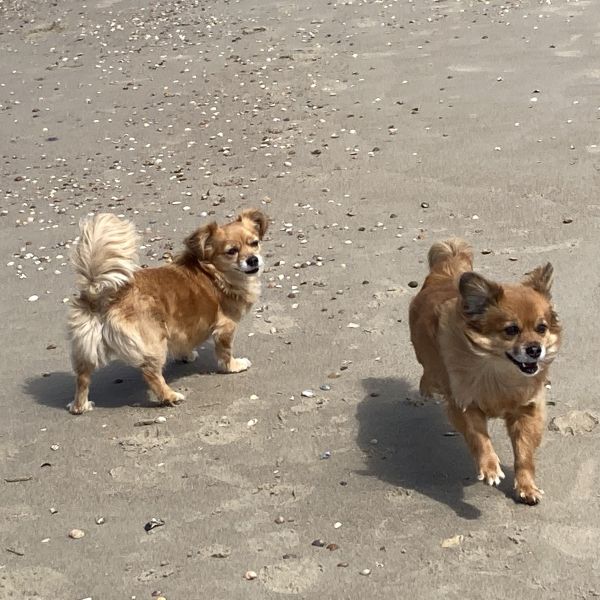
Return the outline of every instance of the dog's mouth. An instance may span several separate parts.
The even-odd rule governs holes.
[[[515,359],[512,355],[507,352],[506,355],[509,359],[512,362],[519,368],[521,372],[527,375],[534,375],[539,371],[539,366],[537,361],[527,362],[522,362]]]
[[[248,275],[252,275],[258,273],[260,269],[259,267],[255,267],[257,268],[243,271]]]

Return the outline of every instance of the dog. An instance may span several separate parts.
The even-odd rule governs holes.
[[[488,434],[487,418],[504,418],[514,453],[515,487],[518,500],[533,506],[539,502],[543,493],[535,483],[534,452],[541,442],[545,411],[545,387],[549,366],[557,354],[561,339],[561,326],[551,301],[552,267],[550,263],[536,268],[515,284],[499,284],[473,272],[473,253],[468,243],[458,238],[434,244],[429,251],[428,258],[430,273],[410,305],[409,318],[411,341],[423,370],[420,386],[420,393],[427,398],[436,393],[444,397],[451,424],[463,435],[478,468],[478,478],[490,485],[498,485],[505,476]]]
[[[260,210],[250,209],[242,212],[232,221],[223,226],[213,222],[199,228],[185,239],[183,252],[170,264],[154,268],[140,269],[137,262],[138,237],[133,224],[109,213],[99,214],[80,222],[81,234],[72,256],[72,261],[78,277],[79,294],[71,303],[68,320],[72,364],[76,377],[75,398],[68,406],[71,413],[78,414],[91,410],[94,405],[87,397],[93,370],[117,359],[140,369],[152,393],[165,405],[176,405],[184,399],[183,395],[170,388],[163,377],[163,369],[168,355],[192,362],[197,356],[194,348],[211,336],[214,341],[219,370],[226,373],[235,373],[247,370],[252,365],[247,358],[233,358],[232,346],[238,323],[260,296],[260,277],[264,264],[260,251],[260,244],[268,227],[268,219]]]

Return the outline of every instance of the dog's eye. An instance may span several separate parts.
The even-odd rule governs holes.
[[[238,253],[238,249],[234,247],[233,247],[226,251],[227,255],[233,256]]]
[[[249,243],[251,244],[248,244],[252,247],[257,247],[259,244],[259,240],[255,240]]]
[[[548,328],[547,324],[541,323],[536,326],[535,331],[540,334],[544,334],[547,332]]]
[[[506,327],[505,326],[504,332],[507,336],[512,337],[517,336],[520,332],[520,328],[516,325],[510,325]]]

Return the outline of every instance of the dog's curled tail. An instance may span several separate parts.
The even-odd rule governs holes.
[[[109,296],[131,280],[134,272],[138,267],[137,260],[137,248],[139,244],[139,238],[132,223],[119,219],[116,215],[109,213],[101,213],[89,218],[83,219],[80,223],[80,239],[72,254],[72,262],[78,275],[77,282],[79,288],[90,300],[104,296]]]
[[[446,275],[453,278],[458,276],[464,272],[473,270],[473,254],[471,246],[464,240],[457,238],[434,243],[431,247],[428,254],[428,260],[430,272]]]

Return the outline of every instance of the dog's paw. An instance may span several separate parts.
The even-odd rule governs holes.
[[[181,357],[180,360],[185,363],[191,363],[195,361],[197,359],[199,355],[197,351],[196,350],[192,350],[189,354],[186,355]]]
[[[95,405],[94,402],[88,400],[87,402],[80,407],[78,406],[75,401],[70,402],[67,406],[67,408],[71,414],[77,415],[85,412],[92,411]]]
[[[184,395],[178,392],[173,391],[169,396],[164,398],[162,404],[169,406],[175,406],[181,403],[185,399]]]
[[[419,391],[422,398],[426,400],[432,400],[434,395],[435,390],[430,381],[424,374],[421,378],[419,387]]]
[[[537,487],[533,481],[520,483],[517,481],[515,485],[516,494],[520,502],[530,505],[536,505],[541,501],[544,491]]]
[[[246,358],[235,358],[237,359],[232,359],[229,368],[229,373],[237,373],[248,370],[252,364],[250,360]]]
[[[480,464],[480,469],[477,478],[490,486],[499,485],[501,480],[505,478],[505,474],[502,470],[497,456],[492,456]]]

